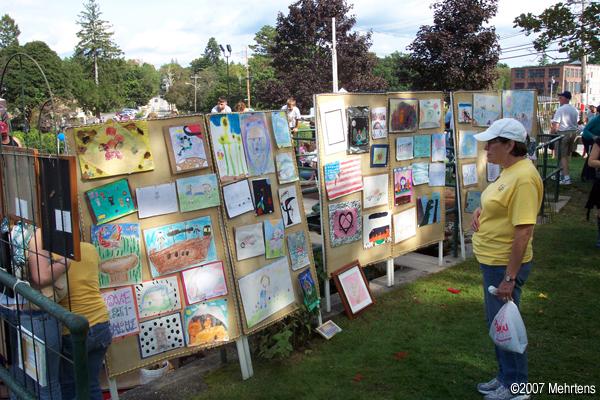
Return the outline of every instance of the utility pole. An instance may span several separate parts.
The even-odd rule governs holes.
[[[247,96],[248,108],[251,108],[251,104],[250,87],[250,76],[249,71],[248,52],[248,47],[247,45],[245,50],[246,58],[246,86]]]
[[[332,17],[332,66],[333,88],[333,92],[336,93],[338,92],[338,74],[337,61],[336,38],[336,30],[335,17]]]
[[[584,52],[581,59],[581,102],[584,103],[584,98],[583,94],[587,92],[586,82],[587,74],[587,54]],[[584,29],[584,25],[583,16],[585,9],[585,0],[581,0],[581,5],[580,28],[582,33]],[[582,49],[585,49],[585,43],[582,37]]]
[[[194,87],[194,113],[197,113],[197,90],[198,88],[197,83],[197,79],[200,78],[197,74],[192,75],[194,76],[189,77],[194,80],[194,83],[192,83],[186,82],[187,85],[190,85]]]
[[[230,89],[229,68],[229,57],[231,56],[232,50],[231,46],[232,45],[228,44],[226,46],[227,52],[226,54],[225,48],[221,45],[219,45],[220,48],[223,54],[226,59],[226,65],[227,85],[227,98],[229,102],[230,100]]]

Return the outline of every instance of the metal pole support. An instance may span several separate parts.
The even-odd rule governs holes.
[[[438,244],[438,266],[442,267],[444,263],[443,246],[443,240],[440,240]]]
[[[390,287],[394,286],[394,280],[395,282],[394,273],[394,260],[393,258],[389,258],[386,262],[387,272],[387,286]]]
[[[327,313],[331,312],[331,301],[330,284],[330,280],[328,279],[324,281],[325,285],[325,289],[324,287],[325,295],[325,309]]]
[[[108,378],[109,387],[110,395],[111,400],[119,400],[118,388],[116,378]]]
[[[243,380],[246,380],[253,376],[253,370],[247,336],[243,335],[236,340],[236,347],[242,375]]]

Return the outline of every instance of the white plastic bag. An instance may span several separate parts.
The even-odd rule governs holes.
[[[513,301],[508,301],[497,313],[490,327],[489,334],[496,345],[504,350],[522,354],[525,350],[528,344],[526,330],[524,323],[517,306]],[[497,289],[490,286],[488,290],[492,293]]]

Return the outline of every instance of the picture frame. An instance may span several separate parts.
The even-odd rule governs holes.
[[[376,303],[370,291],[368,282],[358,260],[355,260],[333,273],[332,276],[347,316],[351,319],[355,318],[366,309]]]
[[[2,176],[3,188],[5,196],[1,201],[6,203],[3,210],[12,221],[17,221],[22,219],[29,223],[39,224],[41,222],[40,209],[40,193],[37,177],[39,173],[38,152],[36,149],[27,149],[8,146],[2,146]]]
[[[163,127],[163,133],[167,149],[167,153],[172,174],[178,174],[198,170],[209,167],[209,149],[204,121],[201,122],[182,125],[174,125]]]
[[[372,144],[370,150],[370,168],[383,168],[387,166],[389,157],[389,144]]]
[[[137,211],[136,203],[128,180],[125,177],[117,180],[91,189],[84,192],[86,201],[90,210],[90,216],[92,217],[94,224],[99,225],[116,220],[122,217],[133,213]]]
[[[336,334],[341,332],[342,330],[333,320],[329,320],[324,323],[316,328],[316,331],[327,340],[331,339]]]

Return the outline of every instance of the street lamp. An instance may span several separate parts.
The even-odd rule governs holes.
[[[229,101],[230,99],[230,91],[229,70],[229,57],[231,56],[232,50],[230,44],[226,44],[227,53],[223,45],[219,45],[221,51],[226,59],[226,64],[227,84],[227,97]]]
[[[194,113],[197,113],[197,92],[198,88],[197,83],[197,79],[200,77],[195,74],[192,77],[191,75],[191,79],[194,79],[194,83],[186,82],[186,85],[189,85],[194,87]]]
[[[551,81],[550,92],[550,96],[551,100],[553,96],[553,87],[555,83],[555,79],[554,76],[551,76]]]

